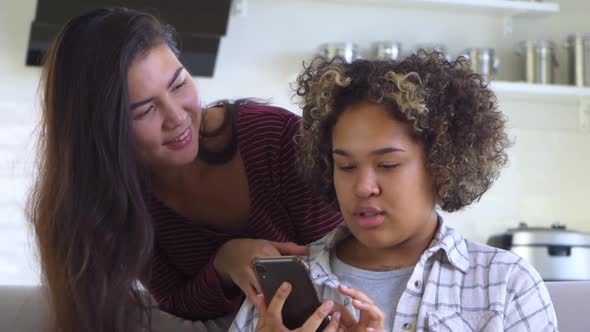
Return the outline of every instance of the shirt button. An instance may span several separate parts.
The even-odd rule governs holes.
[[[420,289],[422,286],[422,281],[418,280],[416,280],[414,284],[416,288]]]
[[[408,323],[404,323],[406,324],[403,324],[402,328],[405,330],[411,330],[412,328],[412,324]]]

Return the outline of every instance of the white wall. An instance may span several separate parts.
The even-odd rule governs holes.
[[[25,53],[30,23],[34,15],[36,0],[15,1],[0,1],[0,171],[0,284],[32,284],[38,282],[37,265],[31,248],[23,213],[24,200],[31,177],[32,153],[32,134],[36,85],[39,78],[39,70],[35,68],[28,68],[24,66]]]
[[[570,31],[590,31],[590,22],[581,14],[590,10],[590,3],[584,0],[562,0],[562,14],[542,19],[517,19],[513,36],[503,36],[503,17],[485,14],[426,11],[343,4],[314,0],[248,0],[247,16],[231,17],[228,33],[222,42],[214,78],[198,78],[198,84],[206,101],[224,98],[250,97],[269,98],[275,103],[298,113],[298,108],[291,103],[289,85],[301,67],[301,61],[309,59],[320,43],[331,41],[354,41],[366,50],[373,40],[400,40],[406,49],[422,42],[444,42],[455,55],[466,47],[495,46],[503,59],[499,79],[517,80],[518,58],[512,55],[512,47],[517,40],[548,37],[562,42]],[[501,96],[500,102],[510,121],[512,134],[516,143],[510,152],[511,163],[492,190],[479,203],[460,213],[447,215],[447,220],[470,238],[484,242],[490,234],[502,231],[524,220],[531,224],[546,225],[558,219],[574,229],[590,232],[590,222],[584,205],[590,201],[590,134],[580,130],[575,102],[568,104],[525,101]],[[0,122],[0,284],[28,284],[37,282],[36,265],[29,243],[22,209],[31,173],[32,150],[31,133],[34,127],[35,91],[40,69],[23,66],[30,23],[34,16],[35,0],[21,0],[15,3],[3,0],[0,5],[0,112],[3,116]],[[558,81],[566,82],[564,65],[558,72]]]

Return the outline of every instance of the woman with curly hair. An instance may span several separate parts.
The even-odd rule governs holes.
[[[300,160],[307,179],[321,193],[339,207],[344,217],[344,224],[311,246],[308,258],[311,275],[322,299],[344,306],[342,322],[351,322],[351,317],[366,328],[403,331],[557,331],[557,324],[554,309],[542,279],[532,266],[514,254],[465,239],[445,223],[436,208],[449,212],[457,211],[480,199],[498,177],[507,160],[506,148],[510,145],[504,117],[498,109],[495,96],[481,76],[471,71],[463,57],[450,63],[440,54],[419,53],[400,62],[358,60],[350,64],[335,60],[316,59],[298,78],[297,95],[301,98],[303,121]],[[247,303],[238,315],[235,325],[244,325],[249,320]],[[362,291],[361,301],[349,301],[347,295]],[[370,306],[375,315],[364,314]]]

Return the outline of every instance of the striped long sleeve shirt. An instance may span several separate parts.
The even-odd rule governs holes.
[[[301,244],[307,244],[321,238],[342,222],[342,216],[334,208],[309,190],[296,168],[294,135],[299,131],[300,117],[281,108],[250,103],[241,106],[238,113],[237,128],[238,147],[247,175],[250,194],[250,214],[247,229],[239,236],[218,231],[197,224],[179,215],[152,195],[148,203],[156,231],[155,252],[151,265],[151,277],[142,281],[164,310],[180,317],[196,320],[210,319],[235,311],[244,297],[237,289],[225,289],[213,266],[213,259],[220,246],[232,238],[253,238],[277,241],[291,241]]]

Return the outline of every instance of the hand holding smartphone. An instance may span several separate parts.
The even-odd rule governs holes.
[[[284,305],[282,310],[283,318],[283,323],[287,328],[292,330],[301,327],[312,314],[320,307],[321,303],[318,297],[317,293],[306,266],[302,259],[297,256],[279,256],[277,257],[260,257],[253,260],[252,264],[265,298],[270,301],[274,296],[280,286],[284,282],[289,282],[292,287],[291,292]],[[328,325],[329,321],[326,317],[317,331],[322,331]]]

